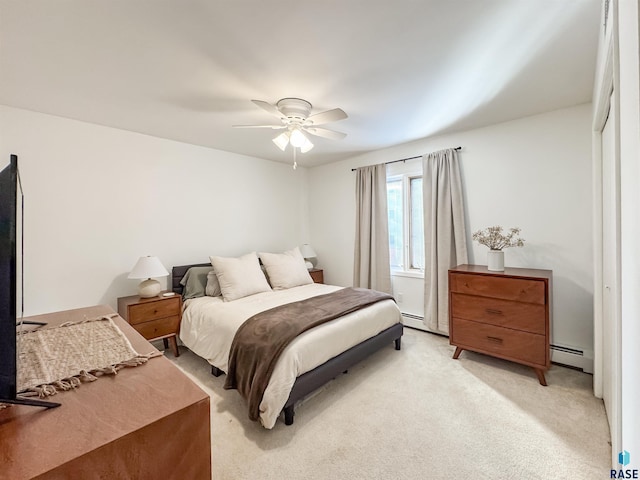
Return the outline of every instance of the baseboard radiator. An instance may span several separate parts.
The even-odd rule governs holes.
[[[402,315],[403,323],[405,326],[425,331],[429,331],[426,327],[423,322],[425,318],[423,316],[407,313],[402,312],[401,315]]]
[[[553,344],[550,345],[551,353],[551,360],[552,362],[577,368],[581,369],[586,373],[593,373],[593,352],[587,352],[577,349]]]
[[[587,373],[593,373],[593,352],[587,352],[577,349],[554,344],[550,345],[551,355],[551,362],[580,369]],[[403,321],[406,326],[426,331],[430,331],[425,326],[423,322],[424,318],[423,316],[402,312]]]

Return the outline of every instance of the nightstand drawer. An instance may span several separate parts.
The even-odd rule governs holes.
[[[178,329],[180,321],[180,315],[169,317],[136,324],[135,329],[147,339],[152,339],[164,336],[175,335]]]
[[[538,334],[545,335],[546,323],[545,305],[530,303],[524,303],[507,300],[456,293],[451,293],[451,313],[453,317],[485,323]]]
[[[522,362],[537,365],[545,365],[547,356],[545,336],[491,325],[453,318],[452,323],[453,328],[451,340],[454,344],[463,348]]]
[[[455,292],[501,299],[540,304],[544,305],[546,302],[544,282],[535,280],[516,278],[481,275],[473,275],[453,273],[450,276],[450,291]]]
[[[180,315],[180,297],[175,295],[175,298],[164,299],[160,301],[155,301],[129,305],[128,312],[128,322],[133,325],[175,315]]]

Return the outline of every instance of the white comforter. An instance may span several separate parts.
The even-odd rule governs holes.
[[[273,427],[288,398],[296,378],[322,364],[333,357],[401,321],[401,314],[396,304],[391,300],[384,300],[310,330],[297,337],[284,351],[277,363],[260,406],[260,419],[263,426],[269,429]],[[227,372],[229,351],[236,331],[244,321],[257,313],[273,307],[338,290],[342,287],[314,283],[285,290],[261,293],[226,303],[219,297],[201,297],[186,301],[180,329],[180,339],[189,349],[223,371]]]

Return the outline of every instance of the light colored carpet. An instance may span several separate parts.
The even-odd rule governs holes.
[[[248,419],[244,401],[236,391],[223,390],[224,377],[212,377],[208,363],[182,346],[180,358],[167,355],[211,396],[212,465],[214,479],[542,479],[562,478],[583,480],[608,478],[611,453],[609,433],[602,401],[592,395],[591,376],[578,371],[554,365],[547,374],[548,387],[541,387],[530,368],[464,351],[458,361],[451,358],[454,350],[446,338],[406,328],[401,352],[394,350],[392,344],[334,380],[296,409],[295,424],[287,427],[281,419],[271,431]]]

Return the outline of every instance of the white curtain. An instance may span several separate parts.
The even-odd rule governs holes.
[[[391,293],[387,205],[386,168],[385,164],[356,168],[356,226],[354,260],[354,286],[368,288],[384,292]]]
[[[448,268],[468,263],[464,214],[464,206],[458,155],[454,148],[423,155],[423,189],[425,256],[425,316],[424,323],[429,329],[448,334],[449,330],[448,293]]]

